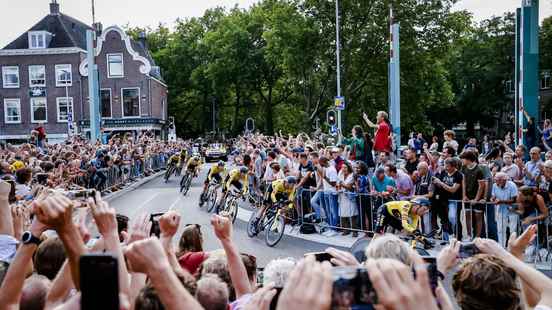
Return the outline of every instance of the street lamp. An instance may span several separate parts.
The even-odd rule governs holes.
[[[337,75],[336,80],[337,78],[337,98],[341,97],[341,83],[340,78],[341,80],[340,59],[340,34],[339,27],[340,29],[339,22],[339,0],[336,0],[335,10],[336,14],[336,69]],[[337,114],[337,127],[339,132],[338,137],[338,143],[341,143],[342,122],[341,121],[341,109],[338,109]]]

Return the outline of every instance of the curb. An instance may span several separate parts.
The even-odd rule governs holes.
[[[363,238],[360,236],[353,239],[350,235],[346,236],[342,236],[338,235],[331,237],[323,236],[319,233],[309,234],[301,234],[299,230],[299,226],[293,226],[286,225],[284,233],[285,237],[289,237],[297,239],[301,239],[306,241],[313,242],[330,246],[335,247],[347,248],[351,248],[356,241]],[[240,206],[237,215],[236,219],[243,222],[246,226],[253,211],[249,209]]]
[[[141,179],[129,185],[118,191],[109,194],[103,197],[103,200],[108,201],[108,202],[116,199],[132,191],[141,186],[146,184],[164,174],[164,170],[162,170],[149,176]]]

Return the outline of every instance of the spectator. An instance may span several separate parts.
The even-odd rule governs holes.
[[[392,142],[390,138],[392,133],[389,121],[387,112],[381,111],[377,112],[376,124],[371,122],[366,114],[363,114],[363,118],[370,128],[377,128],[375,135],[374,144],[374,150],[377,152],[392,152]]]
[[[472,151],[465,151],[460,155],[463,165],[461,172],[463,175],[463,189],[462,191],[463,201],[468,203],[466,211],[466,227],[468,235],[471,236],[475,225],[475,236],[481,236],[483,228],[483,213],[485,209],[485,204],[484,204],[487,185],[484,172],[482,168],[477,162],[477,155]],[[475,223],[471,221],[475,219]]]
[[[458,203],[462,198],[462,188],[463,177],[457,168],[457,161],[449,157],[445,162],[445,169],[434,178],[432,179],[435,189],[434,199],[432,201],[433,205],[432,210],[433,222],[433,226],[436,227],[437,221],[437,216],[441,219],[442,231],[444,239],[448,240],[450,234],[455,234],[456,236],[461,238],[460,231],[461,233],[460,222],[457,220],[460,218],[461,208],[458,208]]]
[[[483,140],[481,143],[481,152],[483,155],[487,155],[490,151],[491,152],[492,147],[492,143],[490,142],[488,134],[483,136]]]
[[[178,254],[180,266],[192,274],[195,274],[198,270],[199,266],[209,257],[209,254],[203,251],[203,237],[201,231],[201,226],[197,224],[192,224],[185,227],[179,242],[179,252]]]
[[[468,149],[477,148],[477,142],[476,138],[471,137],[468,139],[468,143],[464,145],[463,150],[464,151]]]
[[[404,155],[406,162],[405,167],[404,167],[408,175],[412,176],[413,174],[416,170],[419,162],[417,157],[416,154],[416,150],[414,149],[407,149],[404,151]]]
[[[525,165],[523,170],[524,174],[524,185],[529,186],[535,187],[538,185],[537,182],[538,176],[540,175],[543,162],[541,161],[540,148],[536,147],[530,148],[530,159]]]
[[[507,232],[508,228],[510,233],[517,232],[517,226],[519,219],[518,214],[514,212],[514,204],[517,198],[518,192],[516,185],[511,181],[508,180],[508,176],[505,172],[500,172],[495,175],[495,181],[492,187],[492,196],[491,200],[496,206],[496,216],[498,239],[499,244],[505,247],[507,246]]]
[[[398,200],[408,200],[412,197],[414,192],[414,188],[412,180],[407,174],[400,169],[397,169],[395,165],[389,163],[386,167],[386,174],[395,181],[397,191],[398,195],[397,196]]]
[[[205,274],[197,283],[197,289],[195,297],[205,310],[226,310],[228,305],[229,299],[229,294],[227,285],[219,279],[217,275],[211,274]]]
[[[430,152],[434,152],[438,151],[439,147],[438,137],[437,136],[433,136],[432,138],[432,142],[430,146],[429,145],[429,150]]]
[[[503,160],[504,164],[501,170],[499,171],[506,173],[510,179],[511,180],[513,181],[520,180],[522,177],[518,166],[514,164],[513,159],[514,154],[512,153],[505,153],[503,156]]]
[[[390,195],[394,193],[396,189],[396,184],[394,180],[386,175],[384,168],[377,168],[370,182],[372,195],[375,196],[376,200],[375,204],[378,205],[382,204],[386,202],[390,199]]]
[[[353,194],[355,182],[353,169],[351,163],[346,161],[338,175],[337,189],[339,190],[339,208],[340,226],[344,228],[342,235],[347,235],[351,233],[350,229],[353,229],[352,237],[358,237],[358,208],[356,204],[356,196]]]
[[[332,228],[337,226],[339,221],[338,216],[339,209],[338,208],[338,198],[336,190],[336,187],[338,179],[338,175],[335,166],[331,165],[328,159],[322,156],[319,161],[321,166],[323,167],[323,171],[319,171],[319,176],[323,181],[323,186],[325,205],[326,209],[325,210],[331,228],[326,231],[325,234],[327,236],[333,236],[338,233]]]
[[[552,123],[550,119],[545,119],[545,120],[543,124],[542,136],[541,140],[546,150],[548,151],[552,150]]]
[[[455,153],[458,152],[458,147],[459,147],[458,143],[455,139],[455,132],[451,130],[447,130],[444,132],[444,136],[443,151],[444,151],[446,147],[451,147],[454,149]]]
[[[370,192],[370,184],[368,176],[368,169],[367,165],[363,162],[358,162],[355,166],[355,174],[356,178],[355,182],[355,186],[358,195],[357,202],[359,206],[359,212],[360,226],[362,230],[368,231],[372,231],[372,225],[373,221],[371,212],[370,211],[371,208],[369,192]]]

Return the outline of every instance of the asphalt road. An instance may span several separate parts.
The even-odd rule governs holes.
[[[126,215],[132,219],[145,212],[149,214],[165,212],[170,209],[178,210],[182,218],[177,238],[186,224],[200,224],[204,238],[204,249],[208,251],[222,248],[213,231],[209,221],[211,214],[207,213],[205,208],[199,209],[198,203],[203,181],[207,172],[208,165],[204,165],[199,177],[193,180],[191,189],[185,197],[179,193],[178,183],[180,179],[173,176],[166,184],[161,176],[111,201],[110,205],[115,208],[118,213]],[[280,257],[289,257],[300,258],[307,252],[322,251],[329,246],[326,245],[286,236],[273,248],[266,246],[263,234],[254,238],[249,238],[246,233],[246,224],[238,219],[235,223],[233,237],[241,252],[255,255],[259,266],[263,267],[272,259]]]

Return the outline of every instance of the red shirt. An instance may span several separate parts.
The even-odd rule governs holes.
[[[199,267],[203,262],[205,260],[208,258],[208,253],[204,252],[188,252],[180,257],[178,260],[181,267],[185,269],[193,275],[197,272]]]
[[[378,128],[375,134],[374,145],[373,149],[376,151],[390,152],[391,151],[390,140],[389,138],[390,134],[390,128],[386,121],[382,121],[378,124]]]

